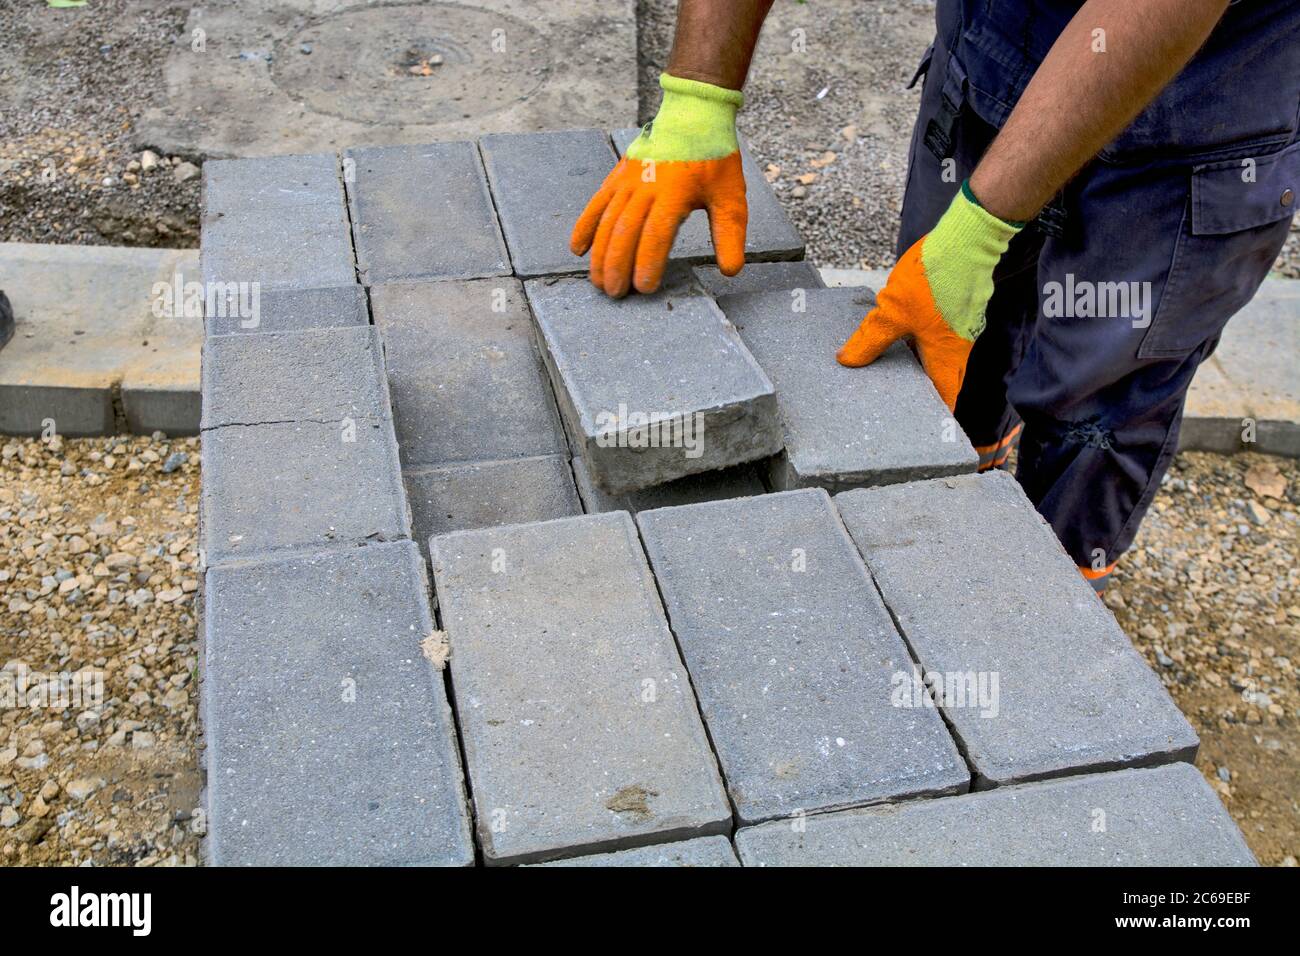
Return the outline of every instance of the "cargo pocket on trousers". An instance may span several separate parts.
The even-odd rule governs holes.
[[[1190,197],[1159,306],[1138,350],[1138,358],[1180,357],[1220,334],[1229,317],[1249,302],[1272,266],[1286,238],[1300,189],[1300,141],[1274,154],[1256,157],[1243,157],[1195,166],[1190,176]]]

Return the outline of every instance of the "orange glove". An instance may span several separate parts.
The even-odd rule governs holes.
[[[983,209],[970,191],[968,183],[964,185],[932,231],[913,244],[898,261],[876,299],[878,303],[836,355],[840,363],[853,368],[870,364],[899,338],[911,337],[923,367],[949,411],[954,411],[974,341],[985,325],[985,310],[993,291],[993,270],[1023,223],[1007,223]]]
[[[615,298],[625,295],[633,284],[639,292],[650,293],[658,289],[680,223],[695,209],[707,209],[719,271],[728,276],[737,274],[744,264],[747,207],[741,157],[735,131],[735,115],[744,100],[740,92],[664,74],[659,79],[665,94],[657,116],[627,148],[626,153],[587,205],[573,229],[569,247],[578,256],[591,250],[590,277],[593,284]]]

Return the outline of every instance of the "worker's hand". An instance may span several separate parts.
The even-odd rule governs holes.
[[[591,250],[590,281],[613,297],[625,296],[632,284],[642,293],[654,292],[660,284],[679,224],[696,208],[707,209],[718,266],[724,275],[735,275],[743,267],[747,218],[746,190],[735,127],[735,115],[743,100],[741,92],[664,74],[659,79],[665,95],[656,118],[642,130],[584,210],[573,229],[570,245],[576,256]]]
[[[1011,224],[996,217],[979,206],[965,183],[933,230],[914,243],[895,265],[877,299],[877,304],[836,355],[840,363],[853,368],[870,364],[899,338],[911,337],[927,374],[950,411],[955,409],[973,342],[985,326],[985,309],[993,291],[993,271],[1012,238],[1024,224]]]

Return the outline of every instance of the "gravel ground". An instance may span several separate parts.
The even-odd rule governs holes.
[[[179,157],[164,157],[151,169],[141,168],[142,154],[132,146],[133,121],[162,84],[162,64],[173,39],[184,27],[187,6],[151,0],[100,0],[78,9],[51,9],[43,3],[0,0],[0,241],[14,241],[189,248],[198,246],[199,170]]]
[[[195,600],[198,583],[196,540],[198,469],[197,440],[131,437],[69,440],[8,439],[0,452],[0,758],[0,865],[193,865],[198,861],[202,814],[196,814],[202,779],[197,765],[194,679],[197,666]],[[31,689],[58,674],[78,674],[67,699],[52,699]]]

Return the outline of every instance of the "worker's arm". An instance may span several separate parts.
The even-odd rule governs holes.
[[[949,408],[954,409],[973,342],[984,326],[984,312],[993,292],[993,270],[1023,222],[1034,217],[1085,163],[1125,128],[1193,56],[1223,14],[1229,0],[1088,0],[1059,36],[992,144],[934,229],[903,254],[878,297],[877,305],[838,353],[839,362],[853,367],[868,364],[899,338],[911,337],[926,371]],[[1096,52],[1094,30],[1104,30],[1105,52]]]
[[[591,250],[590,281],[613,297],[624,295],[633,284],[642,293],[658,289],[679,224],[695,209],[707,209],[718,266],[725,275],[734,275],[743,267],[747,219],[745,185],[735,128],[735,115],[744,99],[740,93],[761,28],[773,0],[680,0],[673,48],[667,71],[659,79],[665,94],[655,119],[642,130],[579,217],[569,245],[577,256]]]

